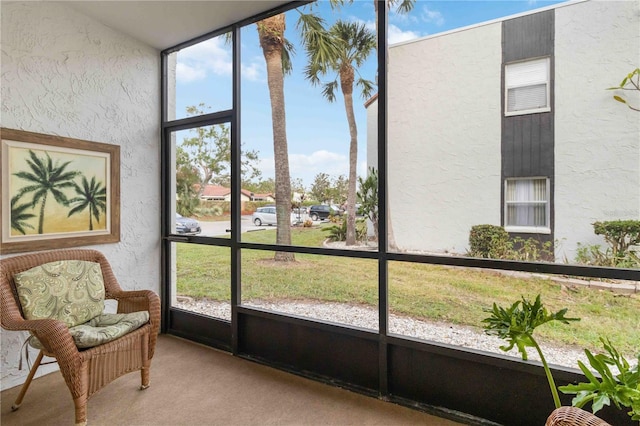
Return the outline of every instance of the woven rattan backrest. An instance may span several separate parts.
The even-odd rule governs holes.
[[[0,306],[2,310],[0,317],[2,325],[7,321],[12,319],[23,318],[23,314],[20,306],[15,284],[13,277],[16,273],[23,272],[37,266],[55,261],[66,260],[84,260],[99,263],[102,271],[106,294],[107,299],[111,293],[121,291],[120,287],[116,280],[110,265],[104,255],[98,251],[86,249],[73,249],[71,250],[58,250],[21,255],[7,258],[0,260]]]

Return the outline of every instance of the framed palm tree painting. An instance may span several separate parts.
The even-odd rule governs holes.
[[[119,242],[120,238],[120,196],[119,177],[120,146],[10,129],[1,128],[2,156],[0,174],[2,178],[1,193],[1,234],[0,254],[72,247],[95,244]]]

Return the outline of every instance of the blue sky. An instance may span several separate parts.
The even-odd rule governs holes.
[[[302,76],[307,59],[300,44],[296,24],[299,14],[294,10],[286,13],[286,37],[297,47],[293,60],[293,73],[285,78],[285,97],[290,166],[292,178],[301,178],[308,189],[317,173],[326,173],[334,178],[348,173],[349,131],[341,93],[333,104],[322,97],[321,87],[312,87]],[[390,12],[388,31],[390,45],[552,5],[560,1],[526,0],[482,1],[473,0],[441,1],[418,0],[410,14],[404,15]],[[177,59],[176,106],[177,117],[184,117],[187,106],[205,103],[213,111],[231,108],[231,50],[219,37],[181,51]],[[271,115],[265,65],[255,25],[250,25],[242,30],[242,133],[243,149],[258,150],[260,161],[259,167],[264,178],[274,177]],[[338,19],[361,22],[375,32],[374,6],[372,0],[359,0],[337,11],[331,10],[326,0],[314,6],[314,10],[324,18],[329,26]],[[366,174],[366,112],[363,99],[354,88],[354,105],[358,131],[358,175]],[[368,60],[360,69],[361,76],[367,79],[375,80],[376,56],[373,51]],[[333,80],[336,76],[328,75],[323,81]],[[303,11],[309,12],[308,5]]]

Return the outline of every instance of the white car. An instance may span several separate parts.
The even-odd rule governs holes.
[[[266,206],[264,207],[260,207],[256,209],[252,216],[252,221],[255,226],[270,225],[277,225],[276,212],[276,206]],[[297,221],[297,215],[291,214],[290,222],[293,226]]]

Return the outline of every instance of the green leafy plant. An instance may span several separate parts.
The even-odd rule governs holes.
[[[619,410],[623,407],[631,408],[629,414],[633,420],[640,420],[640,373],[638,365],[640,361],[640,353],[638,357],[638,364],[631,368],[628,362],[611,343],[608,339],[600,338],[606,353],[593,355],[590,351],[585,349],[585,353],[592,368],[600,374],[600,378],[596,377],[583,362],[578,361],[578,365],[589,381],[588,383],[571,384],[559,387],[560,391],[566,394],[576,394],[571,405],[581,408],[590,402],[592,403],[592,410],[594,414],[612,401]],[[615,374],[609,366],[614,366],[619,374]]]
[[[554,257],[554,242],[550,241],[542,242],[533,238],[524,239],[519,237],[513,238],[513,247],[507,255],[507,258],[515,260],[524,261],[552,260]]]
[[[358,178],[359,188],[357,195],[358,202],[361,204],[360,208],[360,212],[370,220],[372,224],[374,232],[375,240],[378,241],[378,175],[377,170],[373,168],[369,168],[369,173],[366,179]]]
[[[630,250],[632,246],[640,244],[640,220],[616,220],[614,221],[597,222],[593,223],[594,231],[596,235],[602,235],[610,247],[613,259],[617,263],[611,266],[618,266],[618,264],[627,262],[629,257],[634,257],[638,261],[638,257]]]
[[[331,241],[346,241],[347,230],[347,226],[346,220],[345,220],[324,229],[322,230],[329,233],[328,238]],[[356,241],[365,241],[367,237],[367,233],[366,224],[363,220],[358,220],[356,224]]]
[[[470,246],[469,255],[474,257],[491,258],[505,258],[506,254],[511,250],[512,246],[509,241],[509,235],[503,227],[494,225],[484,224],[472,226],[469,237],[469,244]]]
[[[219,205],[214,205],[210,207],[199,207],[194,210],[194,215],[197,217],[205,217],[222,216],[224,212],[223,206]]]
[[[578,242],[577,246],[575,259],[576,263],[587,265],[602,266],[626,268],[640,268],[640,258],[634,251],[629,250],[617,256],[613,256],[613,252],[610,247],[603,251],[600,245],[593,245],[583,244]]]
[[[613,261],[608,253],[602,251],[601,246],[597,244],[591,245],[578,242],[577,244],[575,260],[579,264],[599,266],[610,266]]]
[[[550,313],[542,304],[539,294],[533,303],[523,297],[508,308],[499,307],[494,303],[492,309],[484,309],[491,315],[483,320],[485,333],[489,335],[495,335],[507,341],[508,345],[500,346],[503,351],[509,351],[515,346],[521,354],[523,361],[528,359],[526,348],[531,347],[536,350],[541,360],[551,391],[556,409],[561,405],[556,385],[546,360],[540,347],[534,338],[533,333],[536,328],[551,321],[558,321],[566,325],[571,321],[576,321],[580,319],[564,317],[568,309],[562,309],[555,313]]]
[[[327,238],[331,241],[346,241],[346,234],[347,230],[346,221],[343,221],[339,223],[331,226],[322,230],[329,234]]]
[[[483,224],[472,226],[469,236],[469,243],[470,247],[468,255],[474,257],[515,260],[522,261],[552,260],[554,256],[554,243],[551,241],[542,242],[532,238],[525,239],[520,237],[510,238],[509,234],[503,227],[494,225]]]
[[[611,87],[606,90],[623,90],[640,91],[640,68],[636,68],[625,77],[618,86]],[[613,98],[617,101],[627,105],[631,109],[635,111],[640,111],[640,106],[633,106],[623,97],[618,95],[614,95]]]

